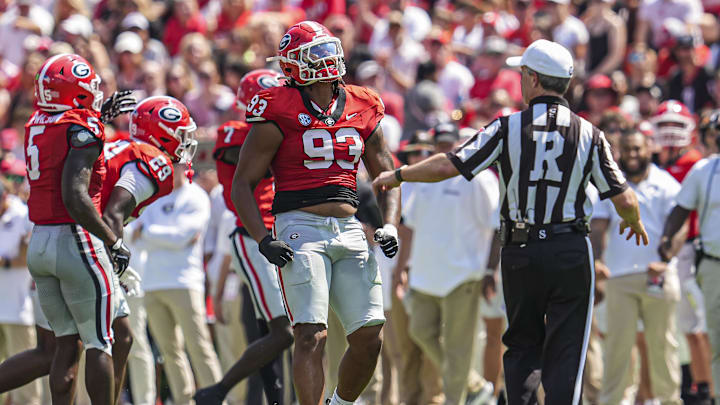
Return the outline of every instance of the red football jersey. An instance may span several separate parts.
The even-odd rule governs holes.
[[[103,184],[101,205],[103,212],[115,185],[120,178],[122,169],[128,164],[135,164],[139,171],[151,179],[155,186],[155,192],[151,197],[137,205],[132,213],[130,218],[137,218],[144,208],[159,198],[168,194],[173,190],[173,165],[169,158],[159,148],[141,141],[132,139],[130,140],[122,140],[106,144],[104,149],[106,172],[106,178]]]
[[[104,126],[100,120],[98,112],[85,109],[74,109],[54,114],[39,110],[34,112],[25,126],[25,148],[30,194],[28,202],[30,220],[37,224],[51,224],[76,223],[67,212],[62,199],[61,184],[63,167],[70,148],[67,134],[69,127],[75,124],[86,128],[104,143]],[[102,183],[105,176],[104,158],[102,150],[94,164],[88,192],[96,208],[100,213]]]
[[[671,165],[666,168],[666,169],[677,181],[681,183],[696,162],[703,158],[702,154],[696,149],[690,149]],[[689,220],[688,239],[694,239],[699,233],[699,227],[697,211],[690,212]]]
[[[365,140],[375,131],[384,115],[384,106],[378,95],[369,89],[352,85],[339,86],[338,94],[326,113],[321,113],[305,93],[294,87],[275,87],[263,90],[254,96],[246,110],[247,123],[274,122],[283,133],[284,138],[276,153],[271,165],[275,180],[275,187],[277,194],[332,187],[349,189],[356,197],[356,177],[359,160],[364,152]],[[306,193],[296,193],[296,208],[320,203]],[[278,196],[274,204],[278,204]],[[279,211],[276,205],[274,211]]]
[[[233,147],[241,147],[247,136],[251,126],[241,121],[229,121],[218,128],[216,144],[213,152],[213,156],[216,161],[216,168],[219,181],[223,188],[223,195],[227,208],[235,214],[237,227],[243,227],[242,223],[237,214],[233,203],[231,197],[232,182],[236,166],[221,159],[225,149]],[[254,195],[265,225],[268,229],[272,229],[274,222],[274,216],[271,212],[273,199],[275,194],[274,190],[272,177],[266,177],[259,182],[254,191]]]

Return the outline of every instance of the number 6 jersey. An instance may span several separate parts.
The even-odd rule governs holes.
[[[364,151],[364,143],[375,131],[384,115],[384,106],[377,94],[366,88],[350,85],[340,85],[335,98],[328,109],[324,112],[299,88],[287,86],[270,88],[257,93],[248,105],[246,111],[247,123],[273,122],[285,136],[271,164],[275,180],[276,193],[273,205],[273,214],[328,202],[345,202],[357,207],[356,175],[359,161]]]
[[[173,190],[173,166],[168,157],[159,149],[147,143],[135,139],[131,139],[105,144],[105,164],[107,171],[102,190],[102,209],[104,209],[115,185],[121,177],[123,168],[127,165],[135,165],[139,172],[152,181],[155,191],[152,196],[138,203],[129,218],[138,218],[143,209],[159,198],[168,194]]]
[[[99,113],[88,109],[73,109],[59,113],[52,113],[36,110],[26,124],[25,145],[27,172],[30,188],[28,204],[31,221],[38,225],[75,223],[65,208],[62,197],[62,174],[66,158],[71,148],[86,148],[98,144],[102,147],[105,138],[103,125],[99,119]],[[100,213],[101,189],[105,173],[102,149],[93,166],[88,192],[96,208]],[[76,145],[70,145],[70,129],[78,126],[88,130],[78,132]]]

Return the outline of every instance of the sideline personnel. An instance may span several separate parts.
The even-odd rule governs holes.
[[[527,110],[497,119],[455,151],[447,154],[439,154],[418,164],[383,173],[373,183],[380,190],[399,186],[402,181],[419,182],[436,182],[461,174],[469,180],[492,164],[496,164],[501,181],[502,257],[502,277],[509,324],[503,340],[508,349],[504,356],[508,404],[535,404],[537,388],[542,380],[546,395],[545,404],[578,404],[581,396],[582,374],[590,329],[594,288],[594,269],[586,222],[591,215],[592,205],[584,192],[589,180],[597,187],[603,200],[610,197],[621,219],[620,231],[630,228],[627,239],[635,236],[636,243],[648,245],[648,238],[640,217],[637,199],[613,160],[609,145],[602,132],[569,110],[567,101],[560,96],[566,92],[573,70],[573,60],[568,50],[556,43],[540,39],[529,46],[522,57],[508,58],[508,65],[521,67],[523,100],[531,106]]]
[[[705,299],[705,309],[712,354],[712,372],[716,403],[720,396],[720,315],[720,290],[716,287],[720,281],[720,232],[717,219],[720,214],[720,155],[717,154],[720,149],[720,110],[715,110],[711,114],[708,122],[703,124],[702,139],[710,155],[695,164],[683,181],[676,200],[677,204],[673,209],[666,221],[659,253],[667,261],[675,254],[672,243],[673,238],[682,228],[693,209],[698,212],[699,224],[699,234],[696,243],[696,257],[697,279]],[[701,393],[709,391],[708,387],[699,387]]]

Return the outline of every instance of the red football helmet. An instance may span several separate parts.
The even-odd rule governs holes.
[[[346,72],[343,52],[340,40],[332,35],[326,27],[314,21],[303,21],[291,27],[282,38],[279,45],[278,56],[267,60],[278,60],[283,74],[299,85],[308,85],[318,81],[332,82],[341,78]]]
[[[242,111],[250,102],[253,96],[261,90],[273,87],[277,87],[283,85],[285,82],[283,75],[276,71],[268,69],[257,69],[247,73],[242,78],[237,93],[236,107]]]
[[[157,96],[147,98],[140,102],[130,116],[130,133],[132,137],[152,144],[164,151],[175,162],[190,163],[197,149],[197,142],[194,138],[194,133],[197,127],[188,110],[182,103],[173,97],[165,96]]]
[[[685,147],[691,144],[692,138],[692,133],[695,127],[695,119],[686,106],[682,103],[676,100],[669,100],[660,104],[656,113],[650,120],[654,129],[654,139],[657,144],[662,147]]]
[[[77,108],[85,108],[100,111],[103,100],[103,94],[99,89],[101,79],[95,72],[92,66],[83,57],[72,54],[61,54],[49,58],[40,69],[35,78],[35,90],[36,106],[44,111],[51,112],[59,112]]]

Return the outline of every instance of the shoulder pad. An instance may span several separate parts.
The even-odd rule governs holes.
[[[366,139],[374,133],[375,129],[379,126],[380,122],[384,116],[385,107],[378,94],[374,91],[367,88],[353,85],[344,86],[347,98],[346,105],[346,110],[362,111],[365,128],[363,132],[363,138]]]
[[[250,124],[258,122],[273,121],[288,111],[288,102],[294,93],[299,93],[296,89],[284,86],[274,87],[262,90],[255,95],[246,107],[246,122]]]
[[[69,123],[78,125],[86,128],[102,141],[105,141],[104,126],[99,117],[99,113],[85,109],[73,109],[62,113],[62,115],[55,124],[65,124]]]

